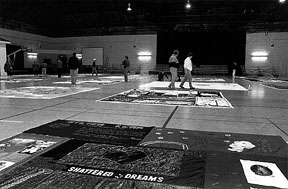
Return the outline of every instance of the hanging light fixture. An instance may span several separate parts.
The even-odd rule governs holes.
[[[285,0],[279,0],[280,3],[285,3]]]
[[[186,6],[185,4],[186,9],[190,9],[191,8],[191,4],[189,0],[187,0]]]
[[[130,11],[128,12],[132,11],[131,6],[131,4],[129,2],[128,5],[127,11]]]

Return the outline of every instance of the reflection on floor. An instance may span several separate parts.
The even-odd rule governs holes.
[[[24,87],[9,89],[0,90],[0,99],[1,97],[12,98],[21,98],[42,99],[50,99],[62,97],[79,93],[84,92],[90,91],[98,89],[98,88],[77,87],[76,86],[68,87],[64,87],[44,86],[32,86],[30,87]]]
[[[69,77],[60,78],[48,76],[39,80],[32,76],[13,77],[12,79],[27,79],[20,82],[0,82],[0,93],[9,93],[15,96],[0,97],[0,169],[0,188],[62,188],[127,188],[216,188],[288,188],[287,148],[288,134],[288,91],[265,87],[258,82],[251,82],[241,78],[218,77],[218,78],[206,76],[195,80],[196,90],[191,91],[187,89],[167,90],[166,85],[158,85],[156,76],[132,76],[128,82],[119,82],[113,85],[106,85],[90,82],[89,85],[80,82],[76,87],[54,82],[69,82]],[[176,103],[166,106],[162,104],[122,103],[106,103],[102,99],[116,98],[118,94],[126,94],[125,99],[139,101],[143,86],[148,86],[148,94],[151,89],[157,94],[164,91],[158,98],[168,96],[169,101],[176,101],[184,95],[195,95],[195,103],[197,97],[201,97],[204,104],[206,98],[212,98],[207,94],[220,94],[235,108],[193,108]],[[101,75],[103,80],[118,80],[123,76],[115,75]],[[96,79],[88,74],[78,79],[89,81]]]
[[[269,77],[268,78],[266,77],[258,77],[260,78],[256,77],[257,78],[253,77],[242,77],[243,79],[254,82],[259,82],[260,85],[261,83],[261,85],[275,89],[282,90],[287,90],[288,88],[288,81],[286,80],[277,79]]]

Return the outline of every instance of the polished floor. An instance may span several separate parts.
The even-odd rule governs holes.
[[[247,81],[242,78],[236,78],[233,80],[229,76],[197,76],[197,82],[201,82],[201,77],[205,80],[206,78],[217,79],[224,79],[226,83],[236,83],[249,90],[220,90],[226,99],[233,105],[234,109],[220,108],[206,108],[156,105],[101,102],[97,100],[129,90],[157,80],[156,75],[148,75],[137,78],[133,78],[128,82],[122,82],[103,84],[99,83],[79,84],[76,87],[85,87],[93,89],[77,93],[73,93],[54,98],[44,99],[4,97],[0,97],[0,140],[13,136],[31,128],[59,119],[110,123],[171,128],[183,129],[201,131],[208,131],[268,135],[279,135],[288,143],[288,90],[279,90],[264,86],[256,82]],[[11,81],[6,80],[6,77],[1,77],[0,88],[2,90],[13,89],[22,87],[43,86],[61,86],[71,88],[75,87],[64,81],[69,81],[69,76],[59,79],[54,76],[49,75],[43,78],[30,75],[31,76],[13,76]],[[92,77],[87,74],[79,77],[88,79]],[[103,75],[99,77],[107,76],[119,77],[114,75]]]

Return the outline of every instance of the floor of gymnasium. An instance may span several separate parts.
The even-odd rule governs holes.
[[[62,120],[73,120],[78,121],[130,125],[148,127],[154,127],[158,129],[173,129],[194,131],[217,132],[227,135],[232,135],[235,133],[266,137],[265,135],[279,136],[288,144],[288,90],[274,88],[270,86],[264,85],[260,82],[250,81],[241,77],[237,77],[233,79],[229,76],[194,76],[195,90],[204,91],[219,91],[231,106],[227,108],[172,105],[133,103],[113,103],[100,100],[133,89],[138,89],[149,84],[157,80],[157,75],[146,75],[131,77],[128,82],[123,82],[121,76],[117,75],[100,74],[98,77],[107,83],[92,82],[86,83],[84,82],[96,79],[89,74],[80,74],[76,86],[71,86],[69,75],[59,79],[55,76],[49,75],[45,77],[29,76],[14,76],[11,78],[1,77],[0,88],[4,92],[0,93],[0,141],[21,133],[25,131],[59,119]],[[51,87],[46,94],[41,94],[35,95],[39,88]],[[230,88],[219,84],[220,88],[215,87],[220,83],[235,84],[241,88]],[[28,88],[24,96],[18,89],[23,87]],[[156,86],[157,89],[167,90],[165,81],[162,86]],[[58,90],[55,93],[55,86],[63,88],[64,92]],[[11,95],[9,89],[16,89],[14,92],[15,96]],[[190,90],[175,88],[181,92]],[[218,188],[216,183],[213,188]],[[283,171],[287,171],[287,166]],[[282,174],[287,176],[287,172]],[[154,85],[162,85],[158,83]],[[204,86],[208,86],[207,90]],[[106,81],[106,78],[111,79]]]

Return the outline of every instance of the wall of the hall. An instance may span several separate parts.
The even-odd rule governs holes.
[[[103,56],[104,63],[104,67],[108,67],[115,70],[121,70],[121,64],[124,59],[124,56],[128,56],[130,61],[131,69],[141,71],[141,73],[148,73],[148,71],[154,69],[156,65],[156,59],[157,35],[119,35],[117,36],[101,36],[85,37],[63,38],[59,39],[63,42],[71,49],[75,49],[77,52],[81,52],[81,48],[104,48],[104,58]],[[142,59],[138,57],[138,53],[143,51],[147,52],[147,51],[151,53],[151,59]]]
[[[275,75],[279,74],[279,76],[288,76],[288,32],[277,32],[273,33],[252,33],[246,35],[246,55],[245,66],[247,74],[256,75],[261,75],[268,76]],[[252,60],[252,52],[258,52],[267,52],[267,60],[263,61],[258,61]]]
[[[41,63],[45,57],[55,57],[55,52],[66,54],[72,52],[81,53],[81,48],[94,47],[99,47],[104,49],[104,66],[108,67],[111,69],[121,69],[121,62],[125,55],[129,56],[132,69],[136,70],[140,69],[142,73],[146,73],[150,70],[153,70],[156,65],[157,43],[157,35],[129,35],[107,36],[80,37],[66,38],[54,38],[4,29],[0,29],[0,36],[5,39],[11,41],[13,45],[19,45],[27,48],[35,52],[39,52],[42,54],[35,60]],[[281,76],[288,76],[288,32],[274,32],[269,33],[250,33],[246,35],[246,44],[245,67],[247,73],[257,75],[260,71],[262,75],[277,74],[277,73]],[[251,54],[256,51],[263,51],[267,53],[267,60],[260,62],[253,61]],[[139,60],[137,53],[141,51],[148,51],[152,54],[151,59]],[[5,61],[4,47],[2,49],[0,56],[1,66]],[[24,63],[25,67],[30,68],[32,61],[28,62],[27,58],[23,58],[26,62]],[[0,68],[0,74],[4,73],[3,68]],[[53,50],[53,52],[49,54],[49,50]]]
[[[64,38],[52,38],[10,30],[4,29],[0,29],[0,36],[12,42],[11,45],[19,45],[25,47],[34,52],[37,52],[41,54],[37,59],[30,60],[26,57],[24,57],[24,68],[31,68],[31,62],[36,61],[40,63],[43,62],[43,57],[55,57],[55,52],[50,55],[49,50],[56,50],[60,53],[62,50],[63,54],[67,54],[67,52],[72,52],[81,53],[82,48],[92,47],[103,48],[104,50],[103,61],[104,59],[104,66],[112,70],[121,70],[121,63],[125,55],[129,56],[131,67],[131,69],[137,71],[141,71],[141,73],[147,73],[156,66],[156,53],[157,35],[129,35],[107,36],[82,37]],[[150,59],[139,59],[137,54],[142,51],[147,51],[152,54]]]

